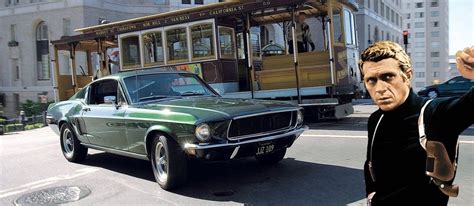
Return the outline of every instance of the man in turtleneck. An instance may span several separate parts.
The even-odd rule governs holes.
[[[373,100],[379,109],[370,116],[368,122],[368,135],[367,160],[364,166],[366,189],[368,200],[373,205],[447,205],[449,197],[441,192],[425,173],[427,154],[419,142],[418,121],[420,111],[428,99],[417,96],[411,89],[412,71],[410,60],[400,45],[387,41],[382,41],[369,46],[361,55],[359,66],[363,76],[363,81]],[[443,143],[452,162],[454,162],[458,137],[464,130],[474,123],[474,88],[461,97],[438,98],[429,103],[424,113],[426,136],[431,140],[439,141]],[[457,66],[460,72],[465,78],[474,79],[474,47],[458,52],[457,57]]]

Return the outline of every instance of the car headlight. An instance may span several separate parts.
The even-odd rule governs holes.
[[[196,127],[195,134],[198,140],[202,142],[208,142],[206,141],[210,140],[210,128],[208,124],[204,123],[200,124]]]
[[[303,114],[301,110],[298,110],[297,113],[296,124],[299,125],[303,123],[304,118]]]

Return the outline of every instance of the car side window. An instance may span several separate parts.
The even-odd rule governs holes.
[[[91,84],[91,88],[89,94],[88,104],[95,105],[106,104],[113,99],[117,101],[118,82],[114,80],[103,80],[95,83]]]

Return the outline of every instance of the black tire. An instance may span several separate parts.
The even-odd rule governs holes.
[[[157,134],[154,138],[150,150],[151,152],[150,159],[152,163],[152,167],[153,173],[157,182],[162,189],[168,190],[179,187],[185,183],[187,179],[187,173],[188,161],[186,155],[179,145],[172,139],[167,137],[162,134]],[[157,151],[161,153],[157,154]],[[161,160],[159,159],[164,158]],[[165,162],[161,161],[164,160]]]
[[[81,145],[74,132],[69,124],[65,123],[61,126],[60,132],[61,130],[60,137],[60,144],[64,157],[70,162],[80,162],[84,160],[87,156],[88,148]]]
[[[435,89],[432,89],[428,90],[426,94],[427,94],[427,97],[431,98],[431,99],[439,97],[439,92]]]
[[[286,148],[279,150],[274,152],[270,154],[264,155],[257,155],[256,157],[257,161],[261,164],[268,165],[272,165],[276,164],[281,161],[284,157],[286,153]]]

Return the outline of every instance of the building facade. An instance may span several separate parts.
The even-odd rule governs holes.
[[[16,117],[21,103],[27,100],[38,102],[41,97],[47,96],[49,101],[54,101],[53,78],[53,51],[50,41],[59,39],[63,36],[77,35],[74,29],[99,24],[103,19],[111,22],[184,8],[198,5],[218,2],[218,0],[0,0],[0,102],[3,106],[5,117]],[[68,64],[68,53],[60,54],[58,61]]]
[[[413,88],[417,91],[428,85],[437,84],[444,82],[449,78],[449,2],[441,0],[402,0],[404,15],[403,28],[409,32],[409,40],[408,51],[412,61],[412,66],[414,71]]]
[[[356,15],[357,30],[359,41],[359,48],[361,52],[374,42],[385,40],[393,41],[401,44],[403,43],[402,34],[403,17],[402,12],[402,5],[401,0],[358,0],[359,6],[359,10]]]

